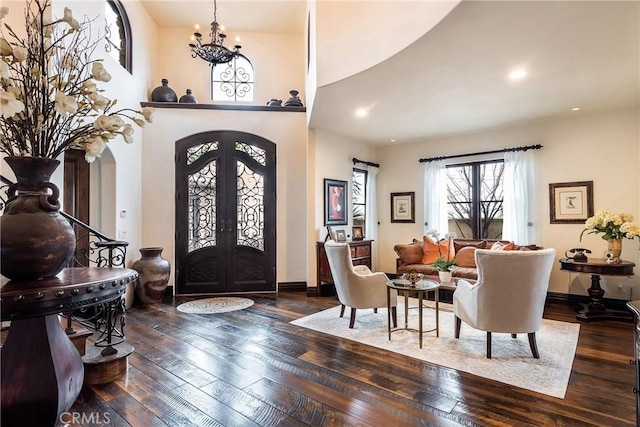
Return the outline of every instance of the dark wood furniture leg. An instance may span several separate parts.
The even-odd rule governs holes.
[[[455,319],[455,338],[459,338],[460,334],[461,323],[461,319],[460,318],[456,316]]]
[[[350,321],[349,328],[353,328],[355,323],[356,313],[356,308],[351,307],[350,314]]]
[[[491,332],[487,332],[486,341],[486,357],[489,359],[491,359]]]
[[[340,317],[343,317],[345,310],[345,306],[343,303],[341,306]]]
[[[12,321],[6,340],[1,350],[0,374],[2,379],[1,402],[1,424],[8,426],[50,426],[57,425],[60,415],[69,409],[77,397],[81,389],[84,377],[83,362],[77,350],[65,333],[56,314],[40,317]]]
[[[394,328],[397,328],[397,308],[398,307],[395,306],[391,307],[391,311],[392,323]]]
[[[531,350],[534,358],[538,359],[540,358],[539,353],[537,346],[535,332],[531,333],[528,333],[528,338]]]
[[[596,274],[591,274],[591,286],[588,290],[588,293],[591,300],[587,306],[577,314],[576,318],[581,321],[590,322],[588,321],[606,320],[633,321],[633,316],[632,312],[607,309],[602,301],[605,292],[600,285],[600,275]]]

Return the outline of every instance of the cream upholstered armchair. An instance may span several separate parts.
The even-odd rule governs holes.
[[[527,333],[531,350],[534,358],[539,358],[535,335],[541,324],[550,275],[555,259],[555,249],[547,249],[531,251],[506,251],[478,249],[474,252],[478,273],[478,281],[473,285],[463,280],[457,281],[457,288],[453,295],[453,307],[455,318],[455,336],[459,339],[461,321],[477,329],[487,331],[487,346],[486,357],[491,359],[491,332],[510,333],[514,339],[518,333]]]
[[[361,265],[353,266],[350,247],[345,243],[337,243],[330,240],[324,246],[339,300],[342,305],[340,317],[344,317],[345,305],[351,308],[349,328],[353,328],[357,309],[373,308],[375,312],[380,307],[387,307],[387,289],[386,284],[388,280],[387,276],[381,272],[372,272],[367,266]],[[397,326],[397,294],[396,290],[391,290],[390,301],[394,328]]]

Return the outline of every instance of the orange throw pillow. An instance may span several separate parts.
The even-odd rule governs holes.
[[[503,242],[498,242],[500,241],[496,242],[492,245],[491,250],[515,250],[516,246],[514,242],[505,243]]]
[[[427,236],[423,236],[423,241],[424,247],[423,251],[422,264],[431,264],[435,263],[441,254],[446,258],[448,253],[449,260],[454,259],[455,255],[453,244],[449,244],[453,240],[444,239],[437,243]]]

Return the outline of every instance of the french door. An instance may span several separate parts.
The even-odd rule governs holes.
[[[212,131],[189,136],[176,142],[176,224],[175,249],[176,290],[178,294],[226,293],[276,290],[276,245],[275,144],[261,137],[247,133],[231,131]]]

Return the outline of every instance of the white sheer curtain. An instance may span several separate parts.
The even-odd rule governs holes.
[[[520,245],[526,245],[535,243],[535,195],[534,151],[522,151],[506,152],[504,158],[504,167],[503,186],[504,190],[503,207],[503,239],[512,241]]]
[[[424,233],[426,234],[428,230],[436,230],[441,238],[448,232],[447,195],[446,164],[444,160],[439,161],[426,162],[424,172]]]
[[[368,240],[373,240],[372,245],[372,270],[377,272],[378,260],[378,248],[377,244],[378,236],[377,196],[376,176],[379,171],[379,168],[371,166],[367,166],[366,198],[365,201],[366,206],[365,219],[365,238]]]

